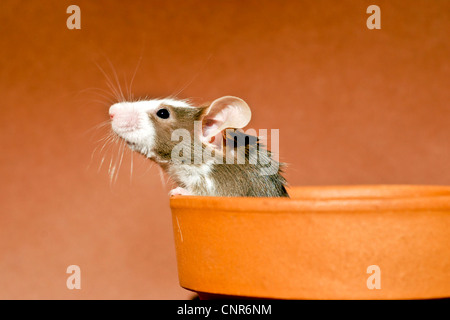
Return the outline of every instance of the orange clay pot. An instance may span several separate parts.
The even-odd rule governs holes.
[[[314,187],[296,187],[290,189],[291,199],[281,198],[232,198],[177,196],[170,198],[180,284],[184,288],[198,292],[201,298],[231,296],[285,299],[421,299],[450,297],[450,187],[426,186],[379,186]],[[379,266],[378,281],[380,288],[368,289],[368,280],[373,274],[366,269],[372,265]]]

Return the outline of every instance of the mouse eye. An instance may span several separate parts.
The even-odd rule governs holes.
[[[170,114],[168,110],[166,109],[161,109],[157,111],[156,115],[160,118],[165,119],[169,118]]]

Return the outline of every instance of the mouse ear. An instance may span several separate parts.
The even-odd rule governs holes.
[[[237,97],[231,96],[225,96],[214,100],[207,110],[205,115],[203,118],[203,135],[206,140],[217,135],[223,130],[229,128],[239,129],[245,127],[249,122],[251,118],[251,111],[247,103],[243,100]]]

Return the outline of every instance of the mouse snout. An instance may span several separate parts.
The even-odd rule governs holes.
[[[114,128],[125,130],[133,130],[138,127],[139,119],[139,114],[135,109],[130,106],[123,103],[116,103],[110,107],[109,112],[110,119],[112,120],[112,124]]]

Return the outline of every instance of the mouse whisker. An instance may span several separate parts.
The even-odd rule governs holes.
[[[88,101],[92,102],[96,102],[97,104],[106,105],[110,105],[116,102],[116,98],[114,97],[109,97],[105,95],[97,93],[96,95],[97,95],[101,98],[103,98],[103,100],[97,99],[91,99]]]
[[[86,134],[96,130],[98,130],[105,127],[110,126],[111,122],[110,120],[106,120],[100,123],[95,125],[89,129],[86,130],[84,134]],[[101,139],[97,141],[100,141],[104,139]]]
[[[118,178],[119,172],[120,169],[122,164],[124,152],[124,145],[125,147],[123,140],[121,140],[121,142],[119,146],[120,159],[119,162],[117,169],[115,178],[114,183],[115,184]]]
[[[111,132],[108,132],[104,137],[96,141],[97,145],[92,151],[90,161],[87,167],[87,169],[89,169],[93,161],[94,156],[99,148],[100,148],[102,142],[103,142],[102,151],[109,138],[110,140],[111,134],[112,136]],[[95,129],[96,125],[94,128],[90,129],[91,130]],[[101,150],[100,152],[101,155]]]
[[[130,81],[129,88],[129,99],[131,100],[133,99],[132,88],[135,77],[138,69],[141,63],[143,57],[143,53],[142,51],[140,57],[136,66],[133,74]]]
[[[176,98],[195,81],[200,74],[204,69],[209,62],[213,54],[210,54],[206,60],[202,65],[191,79],[177,91],[174,92],[176,93],[171,94],[170,97]]]
[[[115,103],[117,101],[114,99],[107,99],[103,100],[97,99],[90,99],[89,101],[90,105],[94,104],[95,103],[96,105],[100,105],[103,107],[101,108],[107,107]]]
[[[155,163],[154,162],[150,162],[150,165],[148,166],[146,166],[146,168],[143,174],[143,176],[147,175],[148,173],[153,167]]]
[[[106,155],[104,154],[103,154],[98,167],[97,169],[97,173],[99,173],[103,165]]]
[[[114,137],[113,135],[111,135],[107,136],[106,139],[105,137],[103,141],[104,141],[102,148],[100,150],[100,154],[108,144],[113,141]]]
[[[112,159],[114,163],[114,164],[110,172],[110,181],[111,185],[115,185],[117,180],[121,162],[120,152],[123,145],[123,140],[121,139],[116,135],[115,134],[113,141],[115,145],[119,144],[119,145],[117,149],[117,156],[114,161],[112,156]],[[111,166],[112,162],[111,162],[110,167],[111,169]],[[119,161],[120,158],[120,163]]]
[[[121,101],[120,95],[118,91],[117,92],[113,84],[107,83],[107,85],[110,89],[114,93],[116,101]]]
[[[166,187],[166,182],[164,178],[164,174],[162,168],[158,166],[158,169],[161,182],[164,187]]]
[[[132,151],[128,148],[127,147],[127,151],[130,151],[131,152],[130,159],[130,185],[132,181],[132,179],[134,166],[134,162],[133,158],[134,160],[133,154],[134,156],[134,152]]]
[[[106,94],[98,92],[92,91],[92,87],[91,89],[91,93],[92,97],[90,96],[88,97],[84,96],[83,99],[78,98],[81,102],[79,103],[87,106],[96,105],[96,106],[101,105],[102,109],[106,106],[110,106],[110,105],[115,103],[116,99],[114,95],[109,91],[103,91],[107,93]],[[77,95],[81,94],[81,90],[78,94]],[[96,88],[98,90],[102,90],[100,89]]]
[[[95,87],[91,87],[89,88],[83,89],[79,91],[79,95],[81,93],[87,92],[91,92],[105,98],[111,99],[111,98],[115,99],[115,97],[111,92],[104,89],[99,88]]]
[[[113,178],[116,167],[115,165],[113,166],[112,167],[110,174],[110,185],[111,187],[114,183],[113,182]]]
[[[112,169],[113,165],[113,156],[111,155],[110,163],[109,166],[108,170],[108,174],[111,176]]]
[[[98,68],[104,76],[106,80],[106,83],[109,88],[112,92],[111,92],[114,97],[117,101],[118,101],[122,100],[120,98],[119,92],[115,87],[112,80],[111,79],[105,71],[98,63],[94,62]]]
[[[108,135],[96,141],[98,143],[106,142],[108,140],[112,139],[112,137]]]
[[[102,151],[105,150],[105,152],[102,157],[100,164],[98,168],[98,172],[99,172],[104,162],[106,155],[107,151],[108,151],[112,148],[112,144],[115,138],[113,134],[109,134],[105,140],[105,141],[99,152],[99,154],[102,154]],[[105,148],[108,146],[109,147],[106,151]],[[112,154],[111,156],[111,162],[112,160]],[[108,172],[108,174],[110,170],[109,168]],[[111,167],[111,164],[110,165]]]
[[[125,84],[125,94],[127,97],[125,98],[129,101],[131,101],[130,95],[130,91],[128,85],[127,77],[125,72],[124,71],[123,76]]]
[[[105,155],[104,154],[100,162],[99,166],[97,170],[97,173],[99,173],[103,164],[105,159]]]
[[[121,100],[119,101],[126,101],[126,98],[124,96],[119,79],[116,71],[111,61],[107,58],[107,61],[109,65],[113,72],[114,77],[118,88],[119,90]]]

